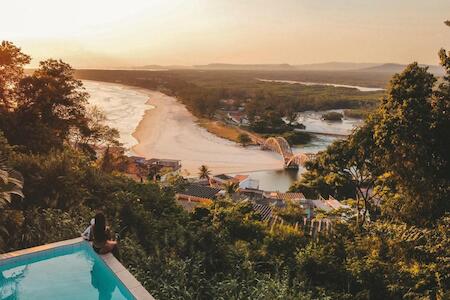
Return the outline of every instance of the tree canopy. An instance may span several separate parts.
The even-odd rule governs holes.
[[[21,145],[33,152],[38,153],[47,152],[56,147],[61,149],[64,143],[73,143],[86,149],[90,149],[100,143],[117,144],[118,132],[104,125],[105,118],[99,111],[88,106],[88,95],[84,90],[81,81],[74,79],[74,71],[69,65],[61,61],[51,59],[41,62],[39,68],[30,75],[25,75],[22,67],[30,61],[30,57],[24,54],[10,42],[2,42],[0,49],[0,127],[4,132],[9,142],[16,145]]]
[[[427,71],[427,67],[421,67],[416,63],[411,64],[401,73],[393,76],[386,94],[379,106],[369,117],[364,124],[345,140],[336,142],[325,151],[319,154],[316,160],[307,165],[308,172],[290,189],[301,191],[310,196],[329,195],[340,198],[360,198],[364,200],[365,212],[375,207],[373,200],[382,201],[383,212],[392,218],[410,223],[423,224],[436,221],[449,211],[450,185],[450,171],[448,162],[450,127],[450,119],[448,112],[450,100],[449,85],[450,63],[445,51],[440,51],[441,62],[447,73],[442,82],[436,86],[436,78]]]

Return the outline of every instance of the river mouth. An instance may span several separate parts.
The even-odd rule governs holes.
[[[197,125],[196,120],[183,104],[173,97],[154,91],[120,85],[112,83],[89,81],[83,81],[86,90],[90,95],[90,103],[99,107],[106,115],[108,125],[119,130],[120,140],[129,150],[129,154],[142,156],[148,159],[152,158],[175,159],[181,160],[183,173],[186,177],[197,177],[200,166],[205,165],[215,174],[223,173],[230,174],[247,174],[260,181],[260,188],[265,190],[286,191],[297,180],[304,169],[294,170],[284,170],[282,157],[277,153],[270,151],[263,151],[258,147],[251,147],[243,148],[235,143],[218,137],[214,135]],[[322,112],[301,112],[298,121],[305,124],[307,128],[317,131],[330,131],[334,130],[338,133],[348,134],[360,121],[348,120],[338,123],[330,124],[320,118]],[[292,147],[293,152],[316,153],[323,150],[338,138],[324,135],[314,135],[312,142],[306,145]]]

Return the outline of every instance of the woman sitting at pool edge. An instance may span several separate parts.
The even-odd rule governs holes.
[[[112,240],[111,231],[106,225],[106,219],[103,213],[99,211],[95,216],[93,224],[82,234],[85,238],[87,234],[87,239],[91,241],[93,246],[94,251],[100,254],[105,254],[111,252],[117,257],[118,252],[117,245],[117,241]]]

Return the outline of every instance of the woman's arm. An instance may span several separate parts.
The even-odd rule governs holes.
[[[105,230],[105,232],[107,240],[112,240],[113,238],[113,236],[109,226],[107,226]]]

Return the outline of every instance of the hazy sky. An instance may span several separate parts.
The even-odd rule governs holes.
[[[450,0],[206,0],[15,0],[0,0],[0,39],[12,40],[35,58],[34,62],[47,57],[61,58],[77,67],[112,67],[151,64],[203,64],[215,62],[230,63],[284,63],[297,64],[336,61],[367,62],[390,62],[407,63],[415,60],[421,63],[437,64],[437,50],[442,47],[450,48],[450,28],[443,25],[443,21],[450,18]]]

